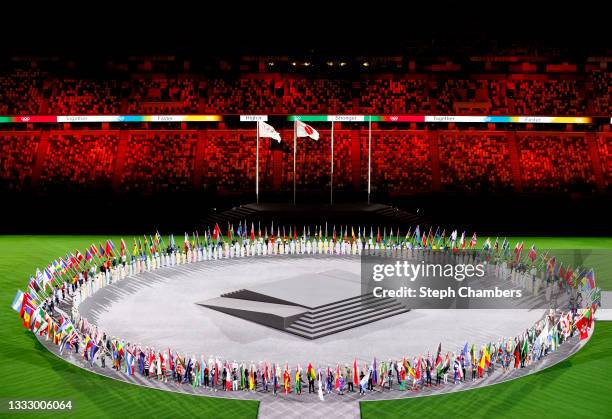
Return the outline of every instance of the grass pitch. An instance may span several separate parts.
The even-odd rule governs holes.
[[[45,266],[51,260],[76,249],[82,250],[86,247],[109,238],[100,236],[0,236],[0,357],[3,367],[4,379],[0,387],[0,400],[5,404],[10,400],[72,400],[73,410],[69,413],[47,412],[21,413],[25,416],[48,417],[64,416],[85,417],[183,417],[188,416],[211,417],[252,418],[257,416],[258,402],[198,397],[143,388],[92,374],[61,360],[44,349],[32,334],[23,328],[17,314],[11,309],[10,305],[17,289],[25,290],[29,276],[34,274],[36,268]],[[584,350],[554,367],[532,376],[486,388],[455,394],[395,401],[362,403],[362,417],[404,417],[408,414],[432,416],[454,416],[461,413],[476,417],[507,417],[521,415],[525,417],[584,417],[607,417],[612,407],[609,396],[612,392],[612,384],[606,373],[612,359],[612,322],[598,322],[595,334]],[[563,249],[595,249],[604,251],[612,248],[612,238],[517,238],[524,241],[526,249],[534,242],[538,248]],[[612,279],[609,274],[612,261],[594,252],[590,255],[603,271],[597,275],[598,284],[604,289],[612,289]],[[132,248],[132,237],[125,237],[128,249]],[[110,237],[118,246],[120,237]],[[508,238],[513,246],[517,239]],[[0,406],[0,411],[5,411],[6,406]]]

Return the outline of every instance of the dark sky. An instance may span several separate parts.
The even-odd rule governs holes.
[[[105,2],[88,6],[86,2],[75,3],[74,8],[54,2],[42,7],[22,3],[18,9],[5,8],[0,26],[3,47],[0,51],[2,55],[39,53],[44,54],[99,55],[154,53],[217,54],[290,54],[314,50],[332,53],[359,54],[394,53],[407,44],[418,42],[455,42],[494,39],[504,41],[539,42],[572,47],[607,46],[611,45],[606,10],[586,2],[568,4],[563,2],[514,2],[429,1],[416,3],[410,2],[347,2],[346,9],[334,2],[237,2],[202,3],[154,2],[137,5],[116,4]]]

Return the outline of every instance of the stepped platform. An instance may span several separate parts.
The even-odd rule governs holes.
[[[197,303],[201,306],[281,330],[308,339],[316,339],[410,311],[394,299],[388,298],[378,298],[362,294],[360,281],[358,276],[342,270],[328,270],[271,282],[246,289],[239,289],[202,302]]]

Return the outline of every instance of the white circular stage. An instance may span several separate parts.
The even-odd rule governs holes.
[[[161,349],[169,348],[182,354],[212,357],[230,361],[258,362],[263,361],[304,365],[309,362],[322,366],[351,363],[355,357],[360,365],[373,359],[386,360],[434,353],[441,341],[443,353],[450,351],[460,352],[466,342],[481,345],[523,332],[543,316],[545,310],[402,310],[389,301],[362,301],[360,276],[360,259],[356,256],[290,256],[285,255],[207,261],[165,268],[131,277],[102,289],[82,303],[79,308],[80,314],[111,336],[115,336],[128,342]]]

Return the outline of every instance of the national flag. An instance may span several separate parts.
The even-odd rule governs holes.
[[[32,309],[32,313],[34,307],[32,302],[32,298],[29,293],[25,292],[27,293],[23,293],[23,296],[21,305],[19,313],[21,318],[23,318],[26,308],[29,307]]]
[[[518,242],[517,241],[514,251],[516,260],[518,261],[522,252],[524,247],[524,243],[522,242],[521,241],[520,246]]]
[[[534,262],[537,257],[537,253],[535,245],[536,244],[532,245],[528,253],[528,257]]]
[[[134,375],[134,356],[132,352],[128,350],[126,354],[126,361],[127,371],[126,371],[128,375]]]
[[[111,240],[107,240],[105,246],[106,255],[113,256],[113,251],[115,247]]]
[[[435,360],[435,365],[437,373],[441,373],[440,372],[442,368],[441,349],[441,343],[439,343],[439,344],[436,357]]]
[[[415,376],[414,376],[417,381],[421,379],[421,357],[419,356],[418,360],[415,366]]]
[[[483,245],[483,250],[490,250],[492,246],[491,243],[490,238],[487,238],[484,244]]]
[[[86,249],[85,256],[85,260],[89,262],[90,260],[91,262],[92,256],[92,255],[89,249]]]
[[[242,237],[242,225],[240,222],[236,232],[237,237]]]
[[[125,241],[121,238],[120,243],[120,248],[121,246],[120,252],[120,256],[124,256],[125,255],[126,245]]]
[[[259,121],[257,122],[258,126],[258,129],[259,137],[267,138],[271,138],[275,140],[280,143],[281,142],[281,138],[279,133],[272,126],[267,123],[263,121]]]
[[[568,267],[565,273],[564,278],[568,287],[572,287],[573,285],[572,280],[574,273],[573,269],[570,267]]]
[[[470,249],[476,246],[477,242],[477,236],[476,232],[474,232],[469,244]]]
[[[25,294],[20,290],[18,290],[14,299],[11,305],[11,306],[16,312],[21,313],[21,310]]]
[[[36,280],[32,277],[31,276],[28,286],[28,288],[32,289],[35,293],[38,293],[41,289],[39,285],[37,284]]]
[[[100,257],[106,256],[105,255],[105,251],[101,243],[99,245],[99,253]]]
[[[375,386],[377,383],[377,367],[376,358],[374,358],[372,370],[372,381]]]
[[[586,274],[587,285],[589,289],[594,289],[596,288],[595,277],[594,271],[592,269]]]
[[[297,138],[308,137],[316,141],[319,139],[319,133],[313,128],[311,126],[304,123],[300,121],[296,120],[295,122],[296,134]]]
[[[465,237],[465,231],[463,231],[460,240],[460,246],[463,250],[466,246]]]
[[[356,387],[359,383],[358,374],[358,369],[357,365],[356,358],[354,359],[353,370],[353,382]]]
[[[255,236],[254,223],[252,223],[252,225],[250,233],[250,240],[253,241],[255,240]]]
[[[22,320],[23,318],[23,326],[28,329],[30,329],[31,323],[31,318],[34,312],[34,309],[30,306],[28,305],[27,304],[23,310]]]
[[[221,231],[217,223],[216,222],[213,232],[213,240],[217,242],[220,240],[221,235]]]
[[[587,339],[589,334],[589,330],[591,325],[591,319],[592,315],[591,308],[588,308],[578,320],[576,321],[575,326],[580,333],[581,340]]]

